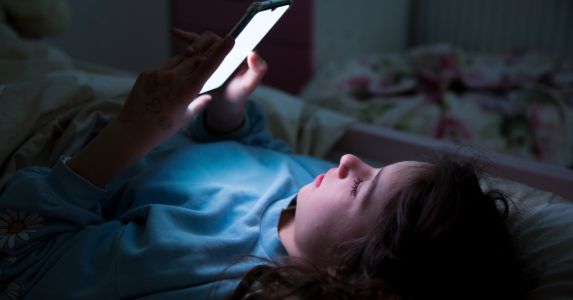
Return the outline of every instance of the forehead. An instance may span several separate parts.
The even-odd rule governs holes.
[[[427,163],[415,161],[403,161],[385,166],[380,170],[381,174],[377,178],[376,182],[372,182],[373,188],[370,196],[378,198],[386,199],[406,185],[408,181],[416,175],[423,168],[430,165]]]
[[[401,161],[403,162],[398,162],[387,166],[383,168],[385,173],[386,177],[390,176],[392,178],[386,178],[389,179],[395,178],[398,179],[405,179],[409,176],[412,176],[418,173],[422,169],[431,165],[428,163],[416,161]]]

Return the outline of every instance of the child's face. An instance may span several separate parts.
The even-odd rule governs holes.
[[[298,194],[294,225],[294,241],[300,251],[305,256],[323,255],[325,250],[338,243],[363,236],[372,228],[388,200],[404,185],[408,178],[417,174],[417,167],[425,165],[425,163],[410,161],[400,162],[381,168],[374,168],[352,155],[347,154],[342,157],[338,168],[333,168],[325,174],[320,175],[312,182],[301,189]]]

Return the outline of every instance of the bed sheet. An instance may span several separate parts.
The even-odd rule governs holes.
[[[349,115],[367,123],[440,139],[447,140],[481,149],[511,154],[520,157],[567,167],[573,167],[573,64],[553,60],[536,52],[519,52],[503,54],[470,53],[449,45],[433,45],[415,48],[400,54],[375,54],[332,63],[321,68],[302,92],[303,97],[314,103]]]

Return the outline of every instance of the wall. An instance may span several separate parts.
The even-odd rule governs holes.
[[[527,0],[527,6],[520,0],[507,0],[503,2],[492,0],[434,0],[430,3],[424,0],[314,0],[314,44],[312,58],[315,68],[329,61],[343,59],[350,55],[384,51],[398,52],[412,45],[443,41],[454,42],[469,50],[494,51],[533,46],[558,57],[569,56],[573,53],[573,36],[572,23],[573,3],[568,0]],[[171,42],[168,32],[170,21],[169,1],[111,0],[68,0],[73,16],[73,23],[64,34],[46,39],[50,43],[57,45],[76,58],[131,71],[138,72],[158,65],[171,55]],[[411,16],[419,20],[408,26],[408,21]]]
[[[131,71],[138,72],[158,65],[170,55],[171,43],[168,31],[170,24],[169,1],[107,0],[68,0],[72,13],[72,24],[65,33],[55,37],[46,38],[46,41],[63,49],[75,58]],[[362,0],[358,1],[336,0],[315,0],[314,31],[314,65],[319,66],[329,61],[344,58],[351,54],[378,51],[398,51],[405,48],[407,40],[407,21],[409,1],[403,0]]]
[[[441,42],[453,43],[467,50],[486,52],[492,52],[533,49],[555,57],[573,59],[573,0],[466,0],[462,1],[456,0],[412,0],[412,23],[410,41],[411,45]]]
[[[170,56],[171,46],[168,31],[170,22],[168,17],[169,9],[169,1],[111,0],[68,0],[69,5],[72,12],[72,23],[66,32],[57,36],[46,38],[45,41],[62,49],[74,58],[137,73],[159,65]]]
[[[382,51],[397,52],[404,49],[407,43],[408,21],[410,0],[361,0],[357,1],[339,0],[315,0],[315,45],[314,54],[316,67],[320,66],[327,62],[344,58],[350,55],[363,54]]]

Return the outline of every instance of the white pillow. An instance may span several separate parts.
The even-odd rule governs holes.
[[[516,205],[511,207],[512,216],[508,223],[509,230],[517,239],[521,252],[527,264],[537,271],[535,275],[538,282],[527,294],[527,299],[541,299],[545,300],[568,299],[573,299],[573,202],[565,199],[555,194],[530,187],[507,179],[492,177],[487,177],[481,182],[485,189],[498,189],[507,193],[509,197]]]
[[[540,282],[527,294],[527,299],[573,299],[573,203],[562,201],[550,201],[528,208],[515,218],[510,226],[510,231],[516,236],[526,262],[539,271],[537,275]]]

